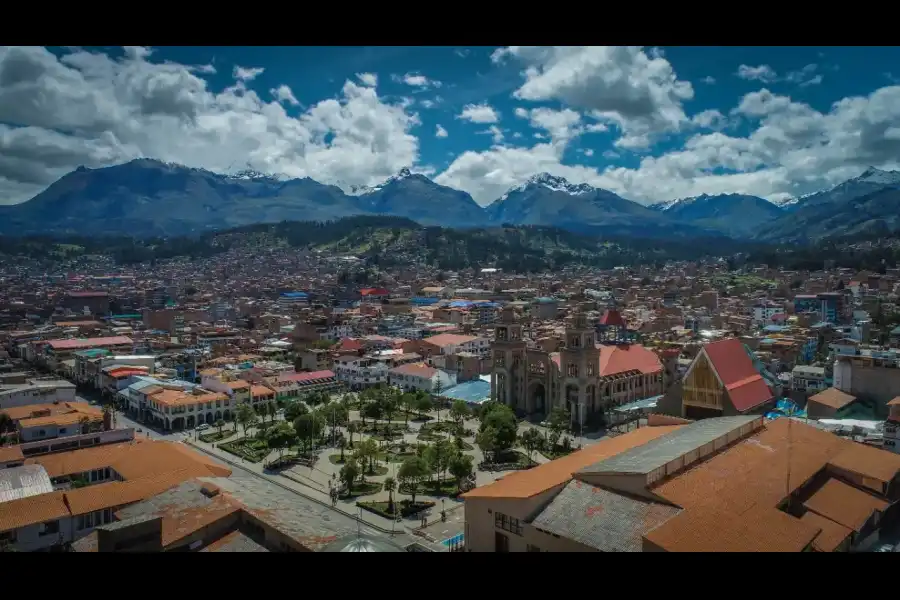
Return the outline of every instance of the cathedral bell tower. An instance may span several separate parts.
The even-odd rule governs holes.
[[[519,323],[513,307],[507,306],[502,309],[500,319],[495,328],[495,334],[492,346],[491,399],[505,404],[516,411],[524,411],[526,407],[525,381],[526,357],[526,346],[523,336],[523,325]]]
[[[596,332],[594,327],[588,320],[588,311],[594,307],[591,303],[582,302],[577,305],[572,314],[568,317],[565,332],[565,343],[560,352],[560,376],[562,383],[564,407],[570,412],[572,424],[583,424],[588,411],[589,388],[594,389],[599,372],[600,352],[596,345]]]

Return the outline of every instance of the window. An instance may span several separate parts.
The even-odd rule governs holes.
[[[526,550],[528,552],[541,552],[540,548],[534,545],[530,544],[528,544]]]
[[[495,515],[495,527],[508,531],[517,535],[521,535],[522,531],[520,523],[518,519],[510,517],[502,513],[496,512]]]

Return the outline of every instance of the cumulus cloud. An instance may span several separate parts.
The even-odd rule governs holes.
[[[225,173],[234,163],[291,177],[308,176],[328,184],[373,185],[418,160],[418,139],[410,132],[420,121],[401,104],[384,101],[374,89],[346,81],[338,99],[322,100],[295,117],[287,115],[281,102],[293,103],[281,88],[275,88],[275,98],[268,102],[242,84],[253,76],[252,69],[236,68],[234,73],[240,84],[215,93],[192,66],[153,62],[148,52],[132,51],[117,59],[102,53],[76,49],[59,57],[43,48],[0,47],[0,202],[22,202],[77,166],[101,167],[145,156]]]
[[[434,174],[437,182],[470,192],[477,201],[485,205],[538,172],[547,172],[607,189],[644,203],[694,195],[741,192],[774,199],[810,192],[857,175],[866,167],[897,168],[900,149],[900,86],[890,85],[863,96],[844,98],[823,111],[765,87],[742,96],[733,106],[687,114],[682,106],[692,93],[660,53],[632,49],[527,49],[512,47],[495,51],[496,61],[524,64],[515,117],[519,131],[503,131],[497,111],[487,104],[466,105],[457,117],[479,124],[493,142],[488,150],[462,152],[443,172]],[[235,164],[267,172],[343,185],[375,185],[407,165],[418,172],[435,173],[432,167],[421,165],[416,127],[421,125],[411,98],[390,100],[377,94],[375,74],[350,73],[338,96],[302,108],[290,88],[273,83],[255,91],[252,69],[236,67],[232,86],[213,90],[205,77],[214,67],[160,62],[150,48],[136,47],[112,55],[72,48],[57,55],[41,48],[0,48],[0,203],[25,200],[77,166],[101,167],[145,156],[224,173]],[[616,149],[597,147],[594,151],[612,164],[603,168],[567,163],[582,154],[572,151],[573,142],[588,133],[608,131],[618,136]],[[622,150],[676,131],[686,136],[680,146],[665,153],[646,153],[634,167],[615,166]],[[793,89],[815,79],[819,70],[807,66],[778,79]],[[442,126],[420,132],[425,138],[440,137]],[[726,127],[739,120],[742,128]],[[542,136],[531,139],[529,129]]]
[[[486,104],[470,104],[465,106],[461,113],[457,118],[469,121],[473,123],[483,124],[496,123],[500,121],[500,115],[492,106]]]
[[[444,127],[437,123],[436,128],[435,137],[440,138],[445,138],[449,135],[447,131]]]
[[[777,73],[768,65],[761,65],[754,67],[742,64],[740,65],[736,74],[739,78],[751,81],[759,81],[765,83],[770,83],[777,80]]]
[[[367,86],[372,87],[376,87],[378,80],[377,75],[373,73],[357,73],[356,75],[360,82]]]
[[[621,147],[635,149],[648,147],[658,136],[678,131],[689,122],[682,105],[694,95],[691,83],[678,79],[672,66],[660,51],[647,52],[639,47],[574,46],[566,47],[513,46],[496,50],[491,56],[495,63],[515,58],[525,65],[525,83],[514,93],[517,98],[535,102],[560,101],[573,108],[588,111],[597,119],[615,124],[622,134],[615,144]]]
[[[270,90],[270,93],[279,101],[295,106],[299,106],[300,102],[297,100],[289,86],[283,84],[276,88]]]
[[[247,68],[236,65],[233,70],[233,77],[238,80],[244,82],[248,82],[253,80],[263,73],[266,69],[262,68]]]
[[[402,76],[398,75],[392,75],[392,79],[396,82],[405,84],[412,87],[424,89],[429,88],[439,88],[443,85],[441,81],[430,79],[422,74],[414,73],[408,73]]]

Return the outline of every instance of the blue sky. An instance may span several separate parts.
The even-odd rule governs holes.
[[[704,193],[749,193],[775,200],[820,189],[859,174],[867,165],[896,169],[900,147],[900,73],[898,48],[820,47],[674,47],[652,48],[564,47],[327,47],[134,47],[70,48],[0,48],[0,197],[0,202],[22,202],[77,165],[99,167],[143,156],[224,172],[251,168],[288,177],[306,176],[343,187],[373,185],[406,166],[428,175],[440,183],[468,191],[482,205],[541,171],[606,188],[643,204]]]

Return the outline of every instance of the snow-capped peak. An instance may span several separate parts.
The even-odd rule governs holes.
[[[894,171],[886,171],[878,169],[874,167],[869,167],[855,180],[868,183],[884,185],[895,185],[900,184],[900,172]]]
[[[360,196],[376,192],[388,185],[394,182],[400,181],[413,175],[408,168],[404,167],[397,174],[390,177],[380,184],[373,187],[364,186],[350,185],[347,191],[348,195]],[[338,186],[344,188],[343,184]]]
[[[590,193],[597,190],[588,184],[572,184],[562,177],[555,176],[545,172],[534,175],[524,183],[516,187],[511,189],[498,200],[502,201],[512,193],[525,191],[528,187],[537,186],[541,186],[554,191],[564,192],[570,195],[580,195]]]
[[[786,197],[788,198],[774,199],[769,200],[771,203],[780,208],[786,208],[794,205],[799,202],[799,198],[795,197]]]
[[[263,173],[251,168],[250,168],[228,175],[229,179],[232,179],[247,181],[259,180],[274,181],[278,181],[279,177],[275,175]]]
[[[659,211],[663,212],[668,210],[675,206],[683,201],[683,199],[670,199],[672,200],[663,201],[652,204],[650,207]]]

